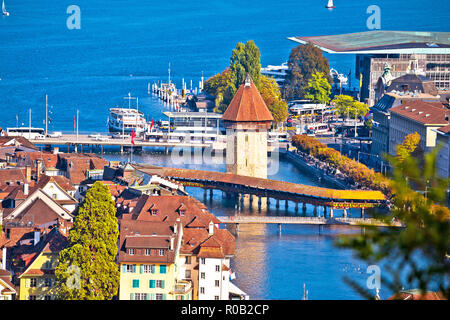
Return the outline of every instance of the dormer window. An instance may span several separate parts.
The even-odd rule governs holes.
[[[157,209],[151,209],[151,214],[152,216],[156,216],[158,211]]]
[[[159,249],[159,254],[160,256],[164,256],[165,252],[165,250],[163,249]]]
[[[182,209],[180,211],[179,209],[180,216],[185,216],[186,210]]]
[[[145,254],[146,256],[150,256],[151,254],[151,249],[145,249]]]
[[[129,249],[129,255],[134,255],[135,253],[135,249]]]

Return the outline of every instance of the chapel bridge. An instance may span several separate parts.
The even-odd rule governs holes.
[[[205,188],[205,196],[207,188],[211,190],[215,189],[220,190],[228,194],[245,195],[250,195],[250,202],[254,196],[259,197],[259,204],[262,198],[272,198],[277,200],[277,207],[280,200],[285,200],[287,205],[288,201],[294,201],[298,210],[298,203],[308,203],[316,206],[320,206],[338,209],[360,208],[362,209],[381,205],[386,203],[386,197],[382,192],[369,190],[342,190],[325,188],[280,181],[239,175],[227,173],[197,170],[161,167],[133,164],[136,170],[151,175],[157,175],[175,180],[186,186]]]

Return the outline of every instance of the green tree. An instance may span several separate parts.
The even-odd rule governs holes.
[[[289,114],[288,109],[287,103],[283,100],[281,96],[281,92],[278,85],[274,79],[272,78],[261,75],[260,93],[263,99],[277,124],[285,121]]]
[[[309,43],[304,45],[300,45],[292,49],[288,62],[289,71],[282,89],[283,98],[286,100],[296,99],[304,97],[308,83],[314,73],[321,72],[328,77],[329,82],[331,82],[331,78],[329,76],[329,62],[323,55],[321,50],[312,44]]]
[[[330,100],[331,89],[331,85],[329,84],[328,77],[324,74],[320,72],[316,72],[312,74],[312,78],[309,79],[308,84],[306,91],[305,98],[317,103],[328,104]]]
[[[245,43],[247,44],[239,43],[237,44],[235,49],[233,49],[231,58],[230,59],[230,83],[231,89],[230,91],[233,97],[239,87],[244,81],[247,74],[250,75],[255,85],[259,90],[260,86],[260,71],[261,67],[260,58],[260,51],[252,39]]]
[[[59,295],[60,299],[69,300],[110,300],[117,294],[120,274],[115,259],[118,251],[117,242],[119,234],[118,227],[118,221],[115,216],[116,210],[108,187],[99,182],[95,182],[87,192],[84,202],[79,206],[78,213],[74,221],[74,225],[69,234],[69,247],[61,251],[59,255],[59,264],[55,270]]]
[[[347,95],[338,95],[331,101],[334,106],[335,113],[343,118],[347,118],[354,119],[356,114],[356,117],[364,116],[369,110],[369,106],[361,102],[357,101],[352,97]]]
[[[450,266],[448,262],[449,240],[449,225],[450,211],[446,206],[446,191],[449,187],[449,179],[442,179],[436,175],[436,160],[439,148],[435,148],[432,152],[426,155],[422,166],[417,158],[410,156],[400,159],[396,157],[388,157],[393,167],[393,174],[391,184],[393,191],[393,208],[387,216],[376,216],[388,223],[396,218],[405,228],[366,228],[364,235],[341,237],[337,243],[340,246],[354,249],[359,257],[371,264],[383,265],[381,276],[381,286],[387,287],[397,293],[403,287],[410,289],[419,288],[423,293],[437,289],[449,298],[448,277]],[[370,298],[374,296],[350,278],[343,278],[365,297]]]

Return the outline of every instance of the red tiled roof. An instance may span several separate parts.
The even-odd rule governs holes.
[[[444,126],[438,129],[440,131],[447,134],[448,133],[450,132],[450,124],[445,126]]]
[[[0,186],[3,185],[7,185],[7,182],[11,182],[9,183],[17,185],[17,182],[20,182],[22,184],[26,182],[26,178],[24,174],[23,170],[22,170],[18,168],[15,168],[11,169],[0,169]]]
[[[428,125],[440,125],[444,126],[448,124],[448,120],[445,119],[446,115],[450,115],[450,110],[444,107],[442,103],[425,102],[420,100],[416,100],[407,102],[399,106],[390,109],[391,114],[394,113],[423,124]]]
[[[387,299],[390,300],[447,300],[444,295],[440,292],[428,292],[424,294],[423,294],[418,290],[414,290],[410,291],[405,291],[397,293]]]
[[[223,120],[237,122],[243,122],[274,121],[273,117],[266,105],[261,95],[252,80],[248,75],[248,79],[239,88],[222,117]]]

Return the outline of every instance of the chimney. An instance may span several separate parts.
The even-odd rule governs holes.
[[[36,180],[39,181],[42,169],[42,160],[38,159],[37,161],[36,170]]]
[[[1,269],[7,270],[6,269],[6,264],[7,252],[7,248],[5,247],[3,247],[2,252],[2,262]]]
[[[26,174],[26,178],[27,182],[30,182],[31,180],[31,168],[28,164],[25,169]]]
[[[214,234],[214,224],[211,220],[209,224],[209,229],[208,231],[210,236]]]
[[[176,222],[174,225],[174,234],[177,234],[177,227],[178,227]]]
[[[29,193],[29,185],[28,183],[24,183],[23,186],[23,191],[24,195],[28,195]]]
[[[58,154],[59,152],[59,147],[57,147],[55,146],[53,150],[53,154]]]
[[[36,245],[40,240],[40,231],[34,231],[34,245]]]

